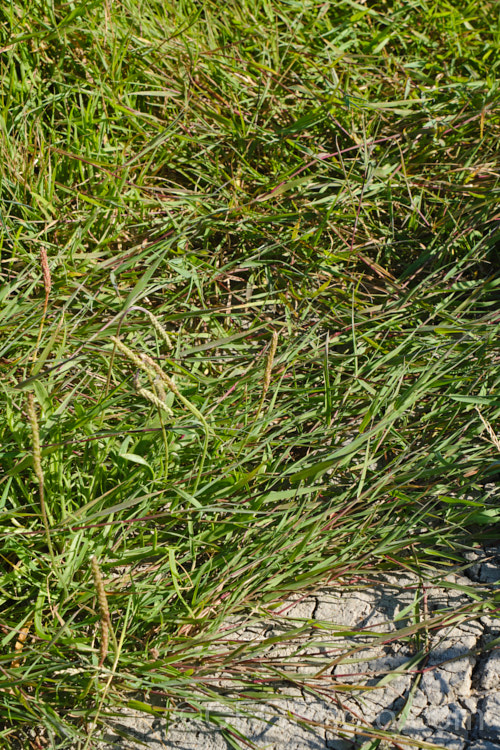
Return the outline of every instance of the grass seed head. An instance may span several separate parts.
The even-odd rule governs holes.
[[[101,636],[98,667],[102,666],[107,656],[109,643],[109,635],[110,617],[108,603],[101,572],[96,556],[91,557],[91,566],[97,597],[100,620]]]
[[[34,472],[39,482],[40,487],[43,487],[44,479],[41,461],[41,452],[39,428],[34,398],[34,394],[29,392],[27,399],[27,409],[28,417],[31,429],[33,448],[33,464]]]
[[[144,388],[138,386],[137,390],[138,394],[152,403],[158,408],[167,413],[169,417],[173,416],[173,412],[167,405],[164,400],[160,398],[152,392]]]
[[[166,402],[166,393],[164,388],[163,383],[161,378],[157,377],[154,382],[153,385],[156,392],[159,398],[164,402]]]
[[[172,344],[169,336],[167,332],[158,319],[154,314],[149,311],[147,311],[148,316],[153,326],[170,349],[172,348]]]
[[[476,410],[480,418],[490,437],[492,442],[500,452],[500,440],[496,434],[492,426],[488,420],[482,415],[478,407],[476,406]]]
[[[46,300],[48,300],[52,286],[50,269],[49,266],[47,252],[43,246],[40,250],[40,259],[42,268],[45,293]]]

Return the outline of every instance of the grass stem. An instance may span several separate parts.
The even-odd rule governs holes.
[[[44,486],[44,476],[42,466],[39,428],[34,397],[33,393],[29,392],[27,398],[27,412],[31,430],[33,450],[33,467],[35,475],[38,479],[39,497],[39,501],[42,520],[45,531],[46,540],[53,566],[55,566],[55,557],[51,537],[51,533],[45,501]]]

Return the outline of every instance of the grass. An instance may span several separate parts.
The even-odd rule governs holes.
[[[220,640],[220,627],[231,617],[270,608],[293,592],[404,566],[426,576],[463,561],[462,552],[473,544],[498,539],[499,507],[490,486],[498,471],[499,359],[499,15],[495,2],[333,2],[250,0],[240,2],[130,0],[83,3],[8,0],[0,10],[1,286],[0,331],[1,398],[0,569],[0,744],[30,747],[27,726],[42,727],[50,747],[94,747],[105,719],[119,705],[147,707],[154,694],[168,716],[200,715],[216,693],[211,681],[218,668],[232,676],[234,690],[223,699],[232,710],[250,690],[256,702],[271,695],[274,677],[264,660],[247,661],[249,646]],[[499,607],[495,597],[482,593],[474,611]]]

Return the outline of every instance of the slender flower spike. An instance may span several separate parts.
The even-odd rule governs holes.
[[[145,310],[150,320],[154,327],[161,337],[165,342],[170,349],[172,348],[172,344],[169,336],[167,332],[161,324],[154,314],[147,310]]]
[[[97,596],[100,619],[101,635],[98,666],[101,667],[105,660],[108,652],[109,640],[110,617],[107,598],[102,578],[101,571],[96,556],[92,556],[91,561],[91,567]]]
[[[33,393],[29,393],[27,400],[27,411],[31,429],[33,446],[33,469],[39,483],[40,489],[42,489],[44,484],[44,479],[41,462],[41,450],[38,421]]]
[[[137,389],[138,394],[152,403],[158,408],[165,412],[169,417],[173,417],[173,412],[167,404],[162,399],[152,392],[146,389],[139,386]]]
[[[40,262],[41,262],[43,278],[46,303],[49,297],[52,286],[50,268],[49,268],[47,252],[43,246],[40,250]]]

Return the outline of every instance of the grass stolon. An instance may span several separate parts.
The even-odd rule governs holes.
[[[265,617],[284,597],[329,582],[339,586],[381,570],[409,568],[438,582],[441,569],[464,564],[463,550],[498,537],[499,509],[492,484],[498,475],[499,366],[498,184],[500,27],[495,3],[373,2],[216,2],[23,3],[13,0],[0,8],[1,145],[0,431],[3,473],[0,479],[0,747],[28,747],[33,726],[52,748],[91,748],[116,707],[138,706],[171,719],[204,715],[206,704],[220,699],[231,715],[251,694],[255,703],[272,699],[288,661],[270,667],[262,657],[267,644],[241,644],[220,628],[234,616]],[[499,610],[492,592],[471,589],[470,617]],[[295,678],[311,694],[320,663]],[[210,715],[237,745],[228,716]],[[221,694],[213,680],[222,671],[234,688]],[[117,642],[103,662],[106,626]],[[406,637],[423,649],[418,620]],[[286,638],[310,631],[309,622],[299,622]],[[343,701],[337,685],[331,684],[330,699]],[[96,600],[96,560],[103,588]]]

